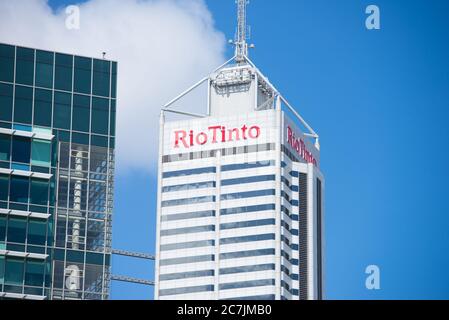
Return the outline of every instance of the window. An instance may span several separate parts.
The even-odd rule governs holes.
[[[171,236],[178,235],[191,234],[195,234],[203,232],[210,232],[215,231],[215,226],[213,225],[208,225],[210,226],[205,226],[193,227],[176,229],[164,230],[161,231],[161,236]]]
[[[262,211],[266,211],[275,210],[275,204],[269,204],[265,205],[259,205],[244,207],[221,209],[221,215],[228,215],[245,213],[249,213]]]
[[[10,201],[14,202],[23,203],[28,203],[29,179],[24,177],[14,176],[11,177],[10,196]]]
[[[181,258],[177,258],[162,260],[160,262],[160,266],[178,265],[185,264],[216,261],[215,260],[215,256],[213,255],[205,255],[201,256],[198,256]]]
[[[261,256],[275,255],[275,249],[260,249],[262,250],[258,250],[246,251],[238,252],[224,253],[220,254],[220,259],[226,260],[228,259],[243,258]]]
[[[1,289],[1,285],[5,284],[4,283],[4,279],[5,265],[4,266],[5,262],[5,258],[4,256],[0,256],[0,291]]]
[[[31,179],[30,194],[30,201],[32,204],[46,206],[48,203],[48,189],[49,185],[48,181],[34,178]]]
[[[13,243],[23,243],[24,245],[26,238],[26,232],[27,222],[25,218],[11,218],[8,222],[8,229],[7,238],[8,242]]]
[[[108,146],[108,140],[107,138],[102,136],[92,135],[91,138],[91,145],[94,146],[98,147],[107,148]]]
[[[275,280],[273,279],[268,279],[266,280],[257,280],[240,282],[221,284],[220,285],[220,290],[227,290],[231,289],[248,288],[255,287],[270,286],[274,286],[275,284]]]
[[[205,292],[209,292],[214,291],[214,285],[206,285],[204,286],[188,287],[184,288],[168,289],[159,290],[159,296],[168,296],[184,294],[193,293]]]
[[[9,176],[1,174],[0,175],[0,201],[7,201],[8,199],[9,191]]]
[[[108,134],[109,114],[109,100],[100,98],[93,98],[92,103],[92,132],[94,133],[106,135]]]
[[[16,73],[16,83],[28,85],[33,85],[34,75],[34,50],[32,49],[17,47]]]
[[[4,216],[0,216],[0,249],[5,249],[1,247],[2,243],[4,243],[6,235],[6,217]],[[0,275],[2,274],[0,271]]]
[[[51,127],[52,113],[52,93],[50,90],[36,89],[35,88],[34,107],[34,124],[38,126],[42,126]]]
[[[263,241],[275,240],[275,234],[263,234],[261,235],[248,236],[229,238],[225,238],[220,240],[220,244],[225,245],[229,244],[242,243],[254,242]]]
[[[10,161],[10,153],[11,141],[11,137],[8,135],[0,134],[0,161]]]
[[[115,136],[116,118],[116,100],[111,100],[111,105],[110,122],[110,134],[111,136]]]
[[[215,217],[215,212],[216,211],[212,210],[210,211],[206,211],[187,213],[178,214],[164,215],[162,217],[162,221],[175,221],[193,219],[209,217]]]
[[[89,132],[90,128],[90,97],[86,96],[78,95],[75,94],[73,97],[73,120],[72,129],[76,131]]]
[[[31,164],[36,166],[49,167],[50,167],[51,163],[51,142],[43,140],[35,139],[33,139],[31,146],[32,153],[31,154]]]
[[[28,87],[20,86],[16,86],[15,91],[15,98],[14,117],[14,121],[27,124],[31,124],[32,116],[33,89]]]
[[[14,82],[14,64],[15,52],[15,48],[12,46],[1,44],[0,45],[0,81]]]
[[[74,144],[89,145],[89,135],[87,134],[85,134],[73,132],[72,135],[72,143]]]
[[[23,279],[24,263],[22,259],[8,257],[6,258],[5,275],[5,284],[12,285],[22,285]]]
[[[222,166],[222,170],[223,172],[230,171],[242,170],[260,168],[266,167],[275,166],[275,162],[274,160],[272,161],[262,161],[251,163],[236,164],[226,165]]]
[[[45,265],[43,262],[39,261],[31,260],[27,260],[26,266],[25,281],[25,285],[34,286],[43,286],[44,279]]]
[[[216,167],[207,167],[209,168],[204,168],[185,170],[179,171],[167,172],[163,173],[163,177],[164,179],[176,177],[180,177],[192,175],[196,175],[210,173],[216,173]]]
[[[236,267],[226,268],[220,269],[220,275],[225,275],[242,273],[255,272],[260,271],[275,270],[275,264],[264,264],[262,265],[254,265],[248,266]]]
[[[275,175],[263,175],[265,176],[260,176],[248,177],[232,179],[224,180],[221,183],[222,186],[238,185],[243,184],[247,184],[259,182],[274,181],[275,181]]]
[[[172,186],[163,187],[163,188],[162,192],[166,193],[167,192],[174,192],[185,191],[203,189],[211,188],[215,188],[217,184],[213,181],[208,181],[210,182],[202,182],[187,184]]]
[[[253,227],[262,226],[275,225],[275,219],[261,219],[259,220],[249,221],[237,222],[227,223],[221,224],[221,230],[226,230],[244,228],[249,228]]]
[[[31,219],[30,219],[28,227],[28,244],[44,246],[46,241],[46,228],[47,226],[45,222],[39,220]]]
[[[31,149],[31,142],[29,138],[20,137],[18,136],[14,136],[12,140],[13,140],[12,147],[12,160],[13,162],[24,163],[30,163]]]
[[[112,62],[112,74],[111,81],[112,81],[111,88],[111,96],[112,98],[116,98],[117,84],[117,64],[116,62]]]
[[[55,98],[54,108],[53,123],[53,127],[57,128],[70,130],[71,118],[71,94],[63,93],[59,92],[55,92],[54,98]]]
[[[213,240],[205,240],[203,241],[198,241],[183,243],[179,243],[171,244],[161,245],[161,251],[167,251],[184,249],[201,248],[206,247],[210,247],[215,245],[215,241]]]
[[[206,270],[204,271],[197,271],[181,273],[172,274],[160,275],[160,281],[169,281],[183,279],[199,278],[204,277],[211,277],[215,274],[214,270]]]
[[[6,121],[10,121],[12,120],[13,98],[13,87],[12,85],[4,84],[0,83],[0,120]],[[0,73],[1,71],[1,65],[0,67]]]
[[[91,92],[91,86],[92,64],[92,60],[88,58],[81,57],[75,56],[74,61],[75,59],[74,80],[74,91],[79,93],[90,94]]]
[[[51,52],[36,50],[36,74],[35,85],[40,87],[51,88],[53,87],[53,74],[54,54]]]
[[[273,196],[277,193],[276,192],[275,190],[258,190],[256,191],[242,192],[230,194],[225,194],[221,196],[221,200],[232,200],[250,198],[268,196]]]
[[[69,55],[56,53],[55,58],[55,89],[68,91],[72,91],[72,83],[73,61],[73,57]]]
[[[100,96],[109,97],[110,89],[110,63],[109,61],[94,59],[93,62],[93,94]]]
[[[163,201],[162,203],[162,207],[168,207],[185,205],[196,204],[213,202],[217,201],[215,196],[204,196],[206,197],[189,198],[185,199],[173,200]]]

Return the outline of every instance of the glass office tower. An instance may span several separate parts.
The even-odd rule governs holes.
[[[113,202],[116,92],[117,62],[0,44],[0,298],[37,299],[108,299],[111,249],[111,218]]]

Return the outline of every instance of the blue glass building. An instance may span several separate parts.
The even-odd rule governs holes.
[[[117,62],[39,50],[4,44],[0,44],[0,299],[108,299],[111,255],[111,233],[113,201],[116,96]]]

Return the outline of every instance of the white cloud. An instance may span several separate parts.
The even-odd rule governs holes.
[[[45,0],[0,0],[0,41],[20,45],[101,58],[103,50],[107,52],[106,59],[117,60],[119,64],[118,92],[117,139],[117,170],[122,173],[129,169],[143,169],[147,171],[156,168],[156,157],[158,140],[159,112],[161,106],[194,82],[209,72],[224,61],[225,37],[214,28],[213,19],[203,0],[91,0],[80,4],[80,30],[68,30],[65,26],[66,15],[65,7],[53,11]],[[197,96],[189,101],[189,107],[197,111],[202,98]]]

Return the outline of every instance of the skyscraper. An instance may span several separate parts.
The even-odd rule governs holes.
[[[232,59],[164,107],[161,116],[157,225],[156,283],[155,299],[189,299],[210,300],[223,299],[276,300],[323,299],[323,254],[324,178],[320,171],[319,138],[315,132],[248,58],[248,45],[246,41],[246,0],[238,0],[238,35],[235,42],[236,54]],[[172,104],[202,84],[208,85],[207,110],[204,114],[195,114],[185,110],[174,110]],[[168,113],[186,116],[187,120],[165,121]]]
[[[117,62],[71,55],[4,44],[0,44],[0,298],[37,299],[107,299],[109,295],[109,283],[111,248],[111,229],[113,201],[115,131]]]

